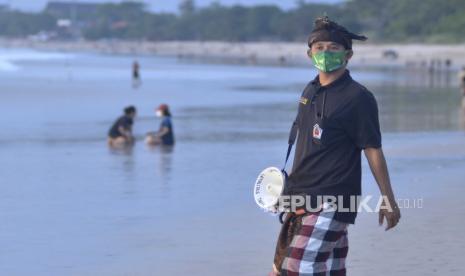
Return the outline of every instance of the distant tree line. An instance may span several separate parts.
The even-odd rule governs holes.
[[[173,40],[210,40],[233,41],[300,41],[306,38],[312,28],[314,19],[318,16],[326,15],[355,32],[363,33],[370,37],[370,41],[381,42],[399,41],[404,42],[465,42],[465,0],[349,0],[336,5],[307,3],[303,0],[297,1],[297,7],[290,10],[283,10],[273,5],[263,5],[248,7],[238,5],[232,6],[224,6],[216,2],[207,7],[198,8],[193,0],[186,0],[181,3],[179,13],[151,13],[142,2],[130,2],[98,4],[92,12],[74,13],[45,10],[39,13],[29,13],[0,8],[0,36],[15,37],[22,37],[35,34],[41,31],[53,32],[58,30],[57,20],[65,18],[72,20],[72,26],[79,29],[79,35],[90,40],[112,38],[136,40],[140,39],[156,41]]]

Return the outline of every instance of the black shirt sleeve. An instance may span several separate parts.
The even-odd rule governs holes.
[[[355,102],[351,123],[347,126],[349,135],[351,136],[356,146],[361,149],[370,148],[381,148],[381,136],[379,120],[378,108],[376,100],[372,93],[368,91],[363,91],[362,93]]]

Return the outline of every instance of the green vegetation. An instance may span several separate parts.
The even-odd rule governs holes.
[[[4,10],[0,9],[0,36],[19,37],[37,33],[42,30],[49,30],[55,27],[55,19],[49,15],[43,14],[33,14],[16,11],[12,11]]]
[[[197,8],[193,0],[184,0],[180,6],[180,14],[154,13],[149,12],[143,3],[127,2],[112,4],[86,5],[82,11],[73,8],[72,13],[61,6],[53,11],[50,6],[42,12],[36,14],[0,9],[0,36],[22,37],[43,31],[57,34],[58,39],[63,33],[63,27],[58,27],[56,23],[58,19],[70,19],[73,23],[70,28],[68,37],[82,36],[87,39],[93,40],[111,38],[125,39],[168,40],[212,40],[235,41],[303,41],[312,29],[314,19],[318,16],[326,14],[352,31],[366,34],[373,42],[465,42],[465,0],[349,0],[337,5],[319,4],[309,4],[302,0],[298,1],[298,7],[292,10],[284,11],[273,5],[263,5],[251,7],[237,6],[227,7],[216,2],[205,8]]]

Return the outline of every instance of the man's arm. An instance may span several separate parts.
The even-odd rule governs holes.
[[[394,194],[391,185],[389,175],[385,158],[383,152],[381,148],[366,148],[364,151],[366,157],[369,163],[372,172],[379,187],[382,196],[387,198],[388,202],[392,209],[392,210],[381,209],[379,213],[379,224],[382,225],[385,217],[386,218],[387,224],[386,230],[389,230],[397,225],[401,216],[400,211],[396,202]]]

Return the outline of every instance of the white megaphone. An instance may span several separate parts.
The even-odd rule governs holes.
[[[276,213],[280,210],[280,206],[278,206],[279,199],[283,193],[286,183],[287,178],[287,174],[285,170],[289,157],[297,135],[298,129],[298,123],[294,121],[289,136],[288,148],[284,165],[282,170],[275,167],[271,167],[267,168],[260,173],[255,183],[254,188],[254,199],[258,206],[268,212]]]
[[[259,207],[269,212],[277,212],[277,205],[280,197],[284,189],[286,178],[285,174],[279,169],[275,167],[269,167],[262,171],[259,175],[256,181],[254,188],[254,195],[255,201]]]

